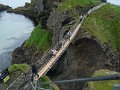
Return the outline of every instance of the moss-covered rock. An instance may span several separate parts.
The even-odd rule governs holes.
[[[20,71],[24,73],[27,73],[29,69],[30,66],[27,64],[13,64],[15,65],[11,65],[8,69],[9,73],[11,73],[11,74],[16,71]]]
[[[113,86],[117,84],[120,84],[120,80],[112,80],[110,81],[100,81],[92,82],[88,83],[88,86],[90,90],[113,90]],[[93,77],[104,76],[112,75],[116,74],[120,74],[120,73],[113,71],[111,71],[106,69],[102,69],[97,71],[93,74]]]
[[[1,82],[0,85],[0,90],[5,90],[5,88],[6,88],[12,83],[13,83],[14,80],[15,82],[16,78],[19,78],[17,77],[21,75],[21,73],[27,74],[25,73],[28,73],[29,69],[30,66],[27,64],[13,64],[15,65],[10,65],[12,66],[8,67],[9,74],[8,75],[4,80],[4,82]]]
[[[50,77],[44,76],[40,78],[40,82],[42,83],[46,83],[44,84],[42,84],[41,87],[45,89],[50,89],[50,84],[51,80],[48,78]],[[58,86],[54,83],[52,83],[52,86],[53,90],[60,90]]]
[[[42,29],[40,24],[39,26],[38,24],[38,27],[37,25],[31,34],[30,38],[25,42],[25,47],[34,47],[38,49],[38,51],[39,49],[41,53],[42,53],[48,49],[50,47],[51,43],[51,36],[52,36],[50,32],[47,30]]]
[[[104,6],[98,10],[89,15],[84,22],[83,27],[82,26],[83,30],[84,30],[88,32],[93,36],[97,38],[101,43],[102,44],[106,43],[111,46],[112,50],[115,51],[119,51],[120,49],[120,24],[119,26],[120,18],[120,6],[110,5],[112,4],[108,4]]]
[[[65,0],[59,5],[58,9],[62,11],[64,11],[74,8],[78,6],[83,7],[91,7],[100,3],[100,1],[96,0]]]

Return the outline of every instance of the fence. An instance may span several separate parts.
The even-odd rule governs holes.
[[[88,78],[77,79],[69,80],[65,80],[51,82],[53,81],[50,82],[46,82],[42,83],[41,82],[37,83],[36,88],[33,89],[38,90],[53,90],[54,85],[56,84],[60,89],[61,90],[95,90],[97,89],[92,89],[94,88],[90,87],[90,83],[94,83],[93,82],[97,83],[98,87],[99,86],[99,82],[104,83],[102,84],[106,83],[113,82],[113,80],[117,80],[116,81],[120,80],[120,74],[115,74],[117,75],[105,76],[96,77]],[[110,86],[111,88],[112,89],[109,88],[109,90],[116,90],[120,90],[120,84],[119,86],[120,82],[118,83],[117,83]],[[104,87],[99,87],[100,89],[98,90],[108,90],[108,89],[107,89]],[[48,86],[49,84],[49,87],[48,88],[44,88],[44,86]],[[106,87],[108,88],[107,86]]]

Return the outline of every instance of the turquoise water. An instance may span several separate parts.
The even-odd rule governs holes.
[[[21,46],[22,43],[27,39],[28,39],[31,33],[34,28],[34,23],[29,19],[22,15],[15,14],[11,13],[7,13],[5,10],[4,12],[0,12],[0,71],[9,66],[10,64],[11,66],[11,54],[14,49],[20,46]],[[11,6],[13,8],[19,7],[20,6],[24,6],[25,2],[30,2],[30,0],[0,0],[0,3]]]

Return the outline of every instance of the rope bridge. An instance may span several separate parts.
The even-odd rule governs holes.
[[[87,16],[87,15],[88,14],[84,15],[82,19],[80,17],[77,23],[76,21],[76,23],[73,28],[75,27],[76,28],[69,31],[69,32],[73,33],[72,34],[69,39],[66,40],[66,37],[62,39],[64,40],[61,41],[65,42],[64,45],[63,44],[61,48],[59,48],[59,49],[55,56],[54,56],[50,59],[49,60],[46,64],[39,69],[38,73],[39,77],[38,76],[37,80],[49,71],[56,62],[68,47],[75,37],[79,31],[80,28],[84,20]],[[103,6],[104,5],[106,4],[104,3],[102,4],[101,4],[89,10],[88,13],[89,14],[94,11]],[[57,45],[58,47],[59,42]],[[57,49],[55,48],[54,48],[52,49]]]
[[[69,32],[71,32],[71,37],[70,35],[69,39],[65,39],[68,37],[66,34],[65,38],[64,38],[60,41],[64,41],[65,43],[60,47],[58,46],[62,43],[60,42],[54,46],[55,47],[46,52],[42,58],[35,63],[36,67],[40,70],[38,72],[39,78],[38,76],[37,80],[48,72],[57,61],[65,51],[73,40],[79,31],[79,28],[80,30],[82,24],[84,20],[87,16],[88,15],[98,9],[105,5],[107,3],[103,3],[99,5],[94,7],[88,11],[88,13],[84,15],[82,19],[79,18],[79,19],[71,29]],[[32,88],[30,84],[29,86],[31,75],[31,71],[30,69],[28,74],[21,74],[9,87],[5,90],[30,90],[28,89]],[[52,49],[56,49],[58,51],[55,56],[50,57],[50,54]],[[41,63],[41,61],[42,60],[45,62]],[[49,57],[51,58],[48,58]]]

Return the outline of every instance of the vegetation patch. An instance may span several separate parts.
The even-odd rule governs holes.
[[[44,76],[40,78],[40,82],[42,83],[46,83],[41,85],[43,86],[42,87],[45,89],[50,89],[50,84],[51,80],[48,78],[50,77]],[[52,83],[52,86],[53,90],[60,90],[56,84],[54,83]]]
[[[11,65],[8,69],[9,73],[12,73],[16,71],[20,71],[24,73],[27,73],[29,69],[30,66],[27,64],[13,64],[15,65]]]
[[[120,80],[113,80],[109,81],[100,81],[92,82],[88,83],[88,88],[89,86],[90,90],[113,90],[113,86],[117,84],[120,84]],[[106,70],[107,69],[103,69],[96,71],[93,75],[93,77],[104,76],[118,74],[120,74],[120,73],[112,71]]]
[[[115,51],[120,50],[120,6],[113,5],[109,4],[106,5],[99,9],[95,11],[87,17],[83,24],[82,28],[84,28],[82,29],[90,33],[91,35],[96,37],[102,44],[105,43],[110,44],[111,48],[112,46],[113,51]]]
[[[39,49],[41,53],[42,53],[50,47],[51,43],[52,34],[47,30],[42,29],[41,26],[42,25],[37,25],[39,26],[36,26],[31,35],[29,39],[25,42],[25,46],[28,47],[34,47],[38,49],[38,51]]]
[[[96,0],[65,0],[59,5],[58,9],[62,11],[70,10],[71,9],[77,6],[84,7],[88,7],[89,6],[90,7],[96,5],[100,3],[100,1]]]

